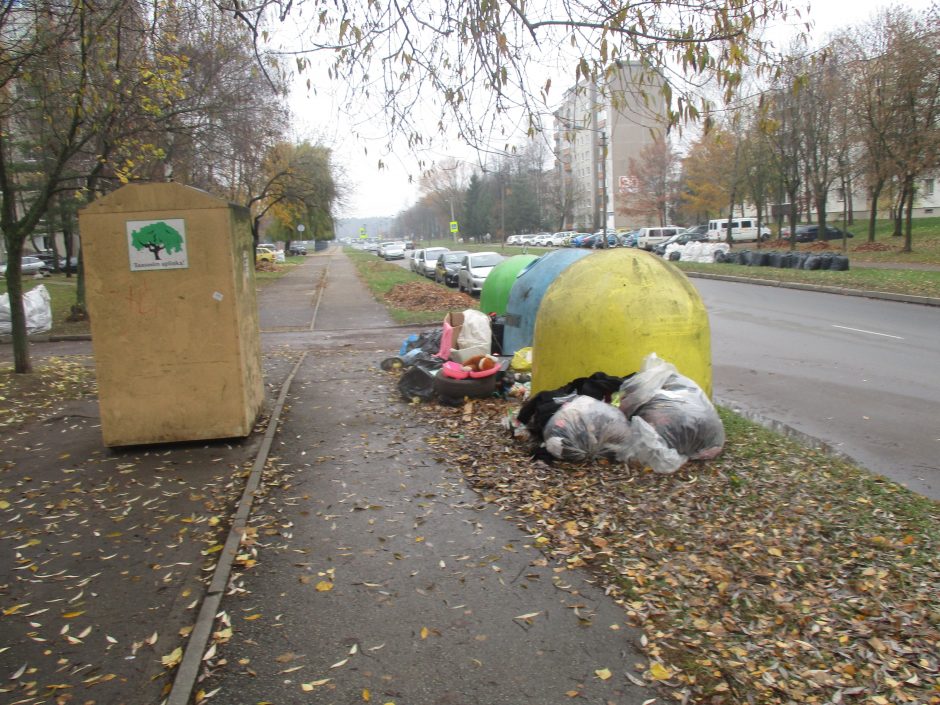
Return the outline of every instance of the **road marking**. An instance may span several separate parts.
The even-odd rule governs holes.
[[[879,336],[891,338],[900,340],[904,340],[904,338],[899,336],[883,333],[876,332],[867,330],[854,328],[833,324],[832,323],[832,327],[833,327],[845,330],[869,334]]]

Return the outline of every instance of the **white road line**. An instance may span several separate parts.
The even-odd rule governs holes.
[[[854,328],[833,324],[832,323],[832,327],[850,331],[864,333],[879,336],[891,338],[900,340],[904,340],[904,338],[899,336],[877,332],[861,329]]]

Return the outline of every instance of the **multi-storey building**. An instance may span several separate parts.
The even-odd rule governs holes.
[[[630,159],[639,159],[641,151],[665,131],[665,103],[661,91],[662,79],[646,71],[637,63],[619,62],[617,70],[613,71],[604,86],[583,81],[566,92],[562,105],[556,112],[554,126],[556,163],[559,174],[566,228],[584,231],[644,224],[629,222],[617,206],[633,187],[629,171]]]

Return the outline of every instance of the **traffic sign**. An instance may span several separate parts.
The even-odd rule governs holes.
[[[451,221],[450,224],[450,232],[453,233],[457,233],[459,232],[458,223],[457,221]]]

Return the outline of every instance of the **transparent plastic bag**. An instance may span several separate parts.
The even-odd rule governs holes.
[[[628,458],[628,449],[631,444],[631,430],[626,418],[616,407],[588,396],[578,396],[565,404],[550,418],[543,431],[546,449],[554,458],[578,462],[603,458],[624,463]]]
[[[628,418],[640,417],[656,430],[670,448],[690,459],[711,459],[721,453],[725,439],[725,435],[722,422],[709,398],[694,381],[678,373],[673,365],[662,360],[653,353],[645,358],[642,371],[627,379],[621,387],[620,408]]]

